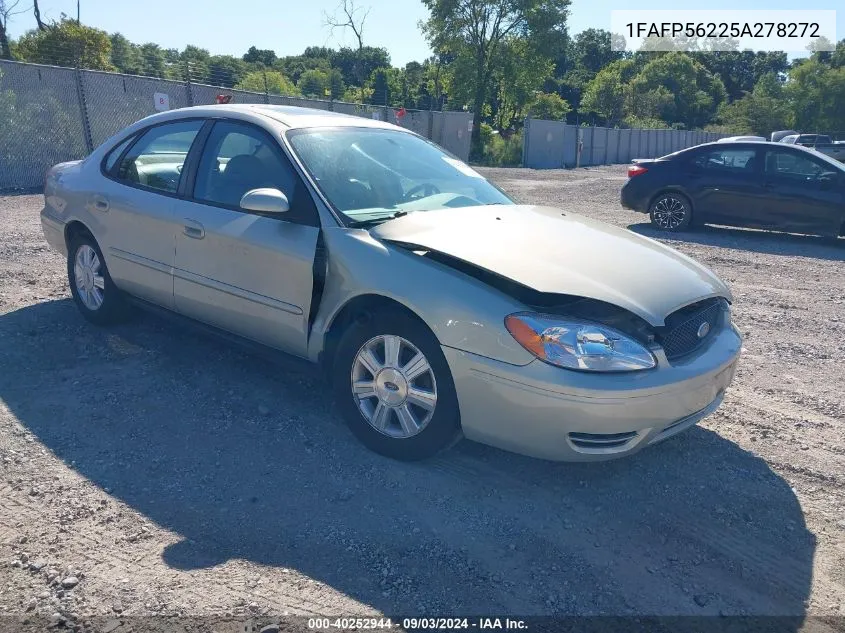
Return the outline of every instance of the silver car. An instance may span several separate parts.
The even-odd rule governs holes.
[[[704,266],[656,241],[559,209],[517,204],[469,166],[418,135],[388,123],[308,109],[262,105],[216,105],[159,113],[126,128],[83,160],[54,166],[47,174],[42,222],[47,243],[67,256],[69,282],[75,302],[86,319],[104,326],[127,318],[136,304],[155,306],[321,365],[330,373],[333,393],[352,432],[368,447],[387,456],[408,460],[429,457],[463,437],[506,449],[550,460],[596,460],[627,455],[685,430],[716,409],[731,382],[742,341],[730,319],[730,289]]]

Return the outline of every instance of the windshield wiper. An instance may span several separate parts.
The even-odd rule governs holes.
[[[376,218],[372,218],[364,220],[360,220],[349,222],[348,226],[352,228],[362,228],[375,225],[386,221],[398,218],[403,216],[408,215],[409,211],[401,210],[394,213]]]

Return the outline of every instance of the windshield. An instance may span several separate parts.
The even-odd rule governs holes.
[[[293,130],[288,135],[291,145],[329,202],[353,224],[375,223],[410,212],[495,204],[513,204],[507,196],[466,164],[427,141],[412,134],[396,130],[352,127]]]

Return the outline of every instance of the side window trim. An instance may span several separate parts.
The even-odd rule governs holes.
[[[196,161],[191,165],[191,169],[185,189],[183,197],[191,202],[246,214],[269,218],[274,220],[319,227],[320,223],[317,210],[311,193],[304,180],[281,143],[262,127],[254,123],[235,118],[223,117],[216,117],[207,121],[195,140],[195,145],[202,135],[202,148],[196,153]],[[299,197],[307,197],[310,201],[309,218],[281,217],[275,214],[267,214],[246,210],[239,207],[197,198],[195,194],[197,176],[201,160],[208,146],[208,142],[215,126],[222,123],[257,131],[269,144],[271,148],[289,168],[298,186],[295,195]]]
[[[127,155],[148,132],[156,128],[172,124],[200,121],[207,122],[205,118],[197,117],[170,119],[135,131],[133,140],[123,151],[110,172],[100,171],[109,179],[124,186],[169,197],[180,198],[184,197],[179,191],[183,189],[182,184],[185,180],[185,170],[183,166],[176,192],[172,192],[121,179],[116,176],[117,170]],[[186,163],[204,128],[203,124],[194,139],[186,157]]]
[[[101,173],[104,175],[113,177],[116,172],[117,168],[125,156],[135,144],[143,131],[138,131],[122,139],[117,143],[106,153],[101,162]],[[131,142],[123,149],[117,157],[114,163],[110,169],[106,169],[105,166],[113,152],[119,148],[127,140]]]
[[[186,158],[177,189],[177,193],[180,197],[193,201],[193,191],[197,172],[200,161],[205,149],[208,139],[215,124],[215,120],[206,119],[194,140]]]

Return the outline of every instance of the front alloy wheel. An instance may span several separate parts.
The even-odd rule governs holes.
[[[692,212],[690,203],[684,196],[674,193],[665,193],[656,198],[651,207],[650,214],[651,222],[656,228],[667,231],[678,231],[683,230],[690,225],[692,218]]]
[[[362,415],[373,428],[387,436],[400,439],[413,437],[422,431],[432,419],[437,403],[437,386],[433,371],[425,355],[406,339],[395,335],[381,335],[368,340],[357,353],[353,363],[351,381],[352,394]]]
[[[457,396],[452,376],[439,342],[428,327],[413,315],[400,309],[385,308],[353,320],[342,333],[333,356],[332,378],[336,401],[349,428],[361,442],[377,453],[400,460],[418,460],[430,457],[454,444],[460,437],[460,418]]]

